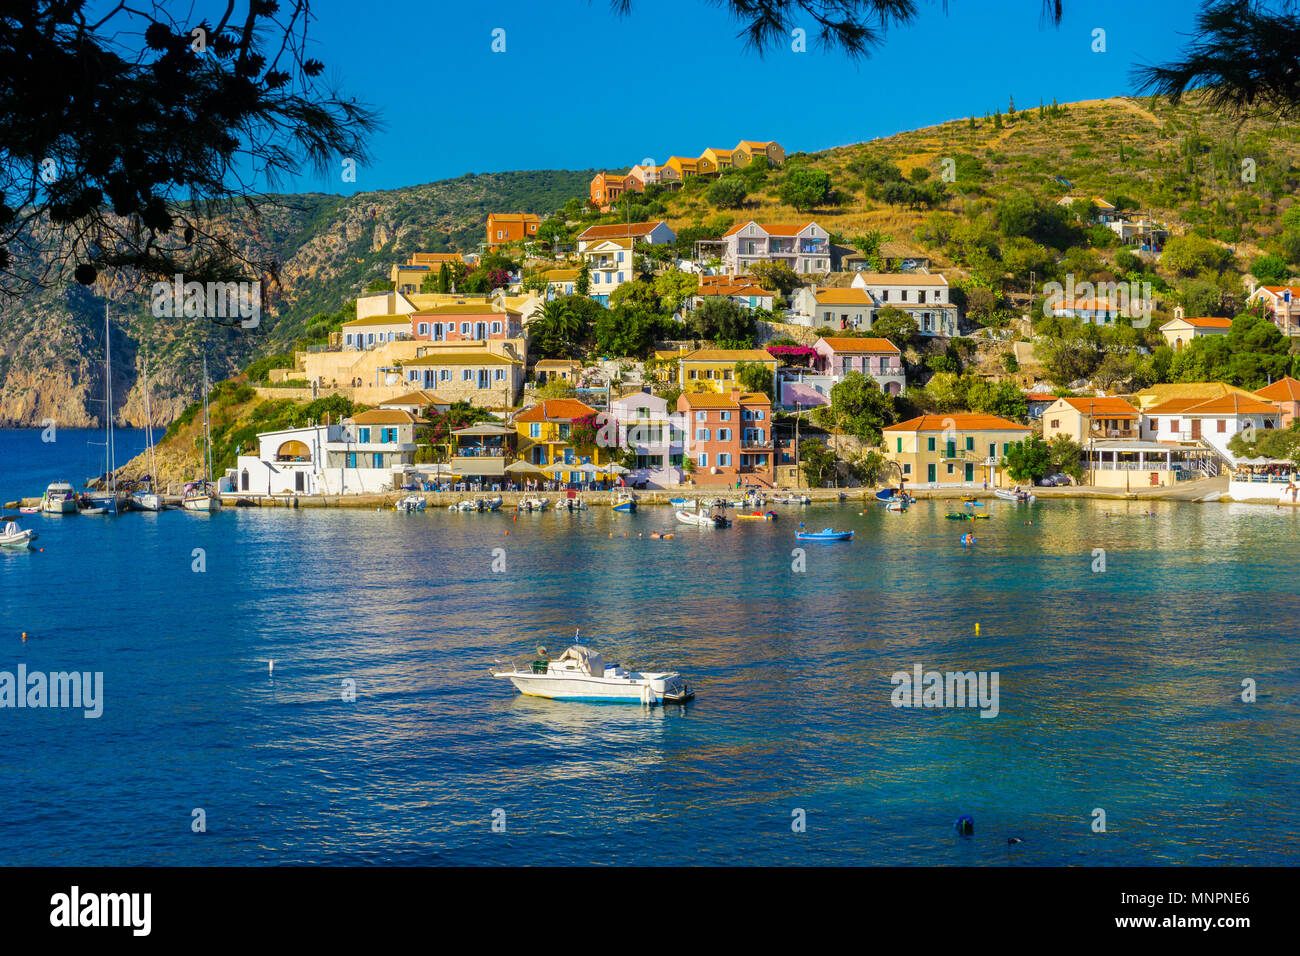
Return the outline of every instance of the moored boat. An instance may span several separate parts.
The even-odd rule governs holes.
[[[613,510],[619,513],[632,513],[636,511],[637,503],[637,498],[632,492],[624,490],[617,493],[614,499]]]
[[[396,502],[394,506],[394,511],[405,513],[424,512],[426,508],[426,501],[423,496],[416,494],[410,494]]]
[[[796,531],[796,540],[821,541],[844,541],[851,540],[854,534],[853,530],[843,531],[837,531],[828,527],[819,532]]]
[[[765,512],[760,511],[756,511],[749,513],[737,513],[734,517],[738,520],[753,520],[776,521],[778,516],[776,512],[770,510]]]
[[[512,662],[508,666],[491,668],[489,672],[494,678],[507,679],[523,694],[557,700],[620,703],[640,703],[651,706],[663,703],[683,703],[695,697],[692,688],[677,672],[642,672],[626,670],[616,664],[605,664],[602,655],[582,645],[572,645],[557,660],[537,659],[525,668],[517,668]]]
[[[1016,488],[1017,489],[994,489],[993,494],[998,498],[1004,500],[1008,500],[1020,503],[1025,503],[1033,501],[1035,497],[1033,493]]]
[[[681,510],[675,512],[676,519],[683,524],[705,527],[725,528],[729,526],[730,522],[721,512],[712,512],[701,509],[695,513]]]
[[[185,511],[200,513],[214,513],[221,510],[221,500],[211,482],[205,481],[196,481],[186,485],[182,500],[182,507]]]
[[[78,510],[78,503],[77,496],[71,484],[65,481],[57,481],[49,485],[43,495],[40,508],[43,512],[51,514],[76,514]]]
[[[38,536],[37,532],[31,529],[24,529],[20,527],[18,515],[6,515],[0,518],[0,547],[19,549],[27,549]]]

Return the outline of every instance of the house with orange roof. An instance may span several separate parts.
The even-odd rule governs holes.
[[[837,383],[851,372],[859,372],[873,379],[886,394],[900,395],[905,387],[905,376],[900,349],[886,338],[823,336],[812,345],[818,355],[814,369],[830,376],[833,383]]]
[[[721,241],[723,245],[722,260],[725,271],[734,274],[746,273],[758,262],[772,261],[782,263],[801,274],[829,274],[831,261],[829,236],[825,229],[815,222],[797,223],[759,223],[752,220],[735,225],[724,234]]]
[[[601,465],[608,462],[611,450],[595,444],[589,448],[578,448],[573,441],[573,422],[596,415],[596,409],[576,399],[561,398],[544,400],[517,413],[512,421],[518,435],[518,454],[521,459],[543,468],[559,464],[573,466],[573,471],[564,470],[558,473],[559,481],[576,482],[582,479],[576,469],[583,464]]]
[[[661,167],[651,163],[644,163],[632,166],[626,178],[627,188],[640,192],[644,192],[646,186],[659,184]]]
[[[738,276],[720,275],[718,276],[701,276],[699,288],[691,300],[691,308],[697,308],[709,297],[719,297],[726,298],[743,308],[772,310],[776,292],[764,289],[758,281],[748,276]]]
[[[1234,393],[1206,399],[1196,397],[1168,399],[1143,411],[1142,436],[1151,441],[1210,446],[1230,465],[1235,463],[1235,458],[1228,449],[1227,444],[1235,434],[1244,430],[1260,431],[1277,427],[1282,416],[1275,405],[1249,393],[1241,394]]]
[[[700,156],[698,162],[699,174],[704,175],[718,175],[733,168],[733,149],[708,148]]]
[[[1300,382],[1288,375],[1258,390],[1254,394],[1263,401],[1271,403],[1281,415],[1280,427],[1288,427],[1300,414]]]
[[[1231,330],[1232,320],[1227,318],[1206,316],[1196,317],[1186,317],[1181,306],[1175,309],[1174,318],[1163,324],[1159,329],[1170,346],[1179,351],[1195,338],[1210,335],[1225,335]]]
[[[1099,396],[1059,397],[1043,411],[1042,418],[1044,439],[1049,441],[1058,435],[1064,435],[1080,445],[1098,439],[1140,439],[1141,415],[1137,408],[1123,398]]]
[[[686,455],[693,464],[692,479],[698,486],[733,486],[739,483],[774,488],[777,447],[772,430],[771,400],[762,392],[744,392],[736,387],[723,392],[684,392],[678,397],[677,410],[684,417],[687,434]]]
[[[772,167],[784,165],[785,153],[780,144],[774,141],[740,141],[732,151],[733,166],[738,169],[747,165],[757,156],[764,156]]]
[[[487,218],[486,228],[487,246],[494,251],[503,244],[533,238],[540,227],[541,221],[537,215],[524,213],[512,214],[490,213]]]
[[[899,465],[906,482],[918,487],[977,487],[983,483],[993,488],[1013,484],[1004,473],[1003,461],[1011,445],[1027,438],[1033,432],[1028,427],[994,415],[967,413],[953,413],[941,415],[923,415],[882,429],[885,456]]]
[[[661,181],[669,183],[682,183],[689,179],[694,178],[700,174],[699,159],[691,157],[672,156],[661,166]]]
[[[769,368],[774,386],[778,362],[772,354],[762,349],[699,349],[692,351],[679,353],[677,358],[678,370],[677,384],[685,391],[713,391],[719,393],[726,393],[736,386],[735,366],[740,363],[762,364]]]
[[[666,222],[661,220],[652,222],[602,224],[590,226],[576,237],[577,251],[581,254],[593,243],[608,239],[631,239],[635,242],[653,245],[674,242],[677,235]]]
[[[1262,307],[1267,315],[1285,335],[1300,335],[1300,286],[1292,285],[1263,285],[1255,289],[1247,299],[1247,306],[1257,305]]]
[[[448,265],[464,265],[465,261],[461,252],[453,253],[414,253],[407,263],[395,264],[390,267],[390,278],[395,292],[406,294],[418,293],[425,280],[431,275],[437,277],[444,263]]]
[[[608,212],[612,206],[626,191],[626,174],[610,174],[601,172],[594,177],[589,188],[589,198],[591,205],[599,208],[601,212]]]
[[[870,331],[880,310],[890,306],[907,313],[916,324],[920,334],[927,336],[952,336],[958,333],[958,309],[951,301],[946,278],[940,274],[920,273],[881,273],[857,272],[848,288],[820,288],[816,286],[801,288],[793,297],[792,320],[798,323],[832,331]]]

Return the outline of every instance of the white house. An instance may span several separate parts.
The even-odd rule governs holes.
[[[828,233],[816,223],[792,224],[762,223],[748,221],[734,226],[722,236],[724,248],[722,258],[725,271],[734,274],[746,274],[758,262],[771,261],[783,263],[798,273],[805,274],[829,273],[831,269],[831,253]]]
[[[578,253],[584,253],[592,246],[600,242],[611,239],[627,239],[634,243],[643,243],[653,245],[674,242],[677,234],[663,221],[623,224],[607,224],[590,226],[576,238]]]
[[[1234,463],[1235,459],[1226,446],[1233,436],[1248,427],[1256,431],[1277,428],[1282,414],[1275,405],[1244,395],[1234,393],[1213,398],[1175,398],[1153,406],[1144,411],[1141,426],[1141,438],[1146,441],[1203,444],[1209,444],[1228,461]]]
[[[252,495],[336,495],[378,493],[394,490],[415,458],[415,419],[406,411],[377,409],[361,413],[339,424],[325,424],[259,433],[257,455],[238,455],[235,469],[228,473],[222,491]]]
[[[1220,317],[1183,317],[1180,306],[1174,318],[1160,326],[1159,330],[1173,349],[1180,350],[1195,338],[1211,335],[1225,335],[1231,330],[1232,320]]]

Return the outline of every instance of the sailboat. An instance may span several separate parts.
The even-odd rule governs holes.
[[[186,487],[182,502],[183,510],[210,513],[220,511],[221,501],[212,482],[212,466],[209,409],[209,389],[205,355],[203,363],[203,390],[205,461],[205,478],[201,481],[190,483]]]
[[[114,413],[112,400],[111,367],[111,338],[108,303],[105,307],[105,374],[106,385],[104,418],[105,422],[105,459],[106,469],[102,480],[101,489],[88,495],[89,507],[83,509],[86,513],[116,515],[126,510],[128,498],[127,493],[117,491],[114,434]]]
[[[146,440],[149,470],[149,478],[144,490],[138,490],[131,494],[131,504],[139,510],[159,512],[164,509],[163,497],[156,491],[157,474],[155,456],[155,448],[152,430],[152,420],[146,355],[143,368],[144,406],[146,425]]]

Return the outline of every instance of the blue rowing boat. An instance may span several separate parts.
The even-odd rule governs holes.
[[[796,532],[796,540],[824,541],[844,541],[851,540],[854,533],[852,530],[846,531],[836,531],[830,528],[826,528],[819,532],[808,532],[800,531]]]

